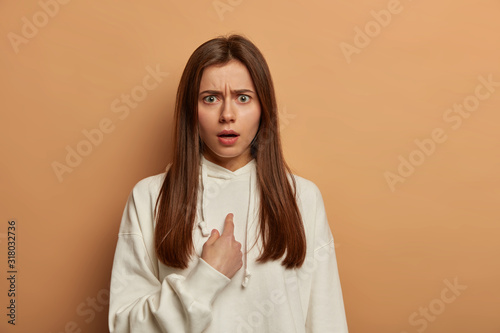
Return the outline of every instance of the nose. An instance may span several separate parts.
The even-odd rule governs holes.
[[[236,115],[234,107],[229,99],[226,99],[222,104],[221,109],[221,113],[219,121],[222,123],[230,123],[235,121],[236,119]]]

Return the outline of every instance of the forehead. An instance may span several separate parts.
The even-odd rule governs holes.
[[[222,65],[213,65],[206,68],[203,73],[200,84],[200,91],[208,89],[217,90],[222,90],[228,86],[233,89],[250,89],[254,90],[254,86],[249,72],[245,65],[237,60],[232,60],[227,63]]]

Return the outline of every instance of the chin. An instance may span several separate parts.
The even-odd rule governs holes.
[[[246,150],[240,149],[233,147],[222,147],[217,149],[213,149],[207,146],[209,153],[216,156],[216,157],[226,159],[237,158],[245,154]]]

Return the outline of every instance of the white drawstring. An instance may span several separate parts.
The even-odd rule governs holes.
[[[204,198],[204,194],[205,190],[204,185],[206,181],[206,177],[207,177],[205,168],[201,164],[200,166],[202,175],[200,184],[201,188],[201,198],[200,205],[199,209],[197,206],[198,224],[198,226],[201,230],[203,236],[206,237],[210,236],[210,232],[208,229],[207,223],[205,222],[204,209],[205,202]]]
[[[205,221],[200,221],[199,220],[198,225],[201,230],[204,237],[210,236],[210,233],[208,229],[207,225]]]
[[[250,172],[249,181],[249,192],[248,209],[247,213],[245,229],[246,229],[245,236],[245,241],[244,264],[244,275],[242,283],[242,287],[246,288],[249,282],[251,274],[249,270],[248,269],[248,235],[249,231],[248,229],[250,213],[251,209],[253,210],[252,204],[253,200],[252,201],[253,177],[253,172]]]

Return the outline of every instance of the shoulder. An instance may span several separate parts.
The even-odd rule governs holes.
[[[317,185],[313,182],[297,175],[293,175],[296,183],[296,193],[297,201],[305,229],[306,237],[308,241],[308,247],[310,251],[320,248],[333,240],[326,213],[324,202],[320,191]]]
[[[148,193],[155,192],[160,189],[162,185],[165,178],[166,172],[164,172],[159,174],[147,177],[142,179],[136,183],[133,189],[133,192],[139,194],[144,194]]]
[[[167,173],[171,166],[171,163],[169,163],[164,172],[144,178],[137,182],[133,188],[130,194],[129,198],[136,207],[139,206],[142,208],[154,208],[159,195],[159,193],[162,187]]]
[[[317,203],[318,199],[322,199],[320,190],[316,184],[310,180],[294,174],[290,175],[295,179],[297,198],[304,203]]]
[[[137,182],[133,188],[132,193],[135,196],[139,196],[143,197],[148,196],[155,196],[157,197],[165,179],[167,173],[170,168],[172,163],[169,163],[166,168],[164,172],[144,178]]]
[[[130,234],[141,235],[149,239],[152,234],[154,223],[154,211],[156,202],[165,174],[163,173],[145,178],[137,182],[130,193],[128,199],[123,215],[119,233],[122,234]]]

